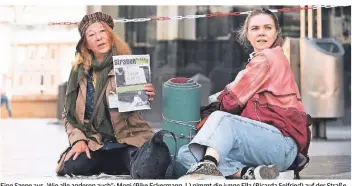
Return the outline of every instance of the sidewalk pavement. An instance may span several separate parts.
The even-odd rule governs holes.
[[[311,159],[309,166],[301,172],[302,179],[351,179],[351,126],[341,125],[327,125],[327,136],[328,140],[313,140],[310,147],[309,152]]]
[[[7,119],[0,122],[0,148],[2,152],[0,155],[0,180],[6,180],[51,179],[68,179],[64,177],[57,177],[55,173],[55,167],[60,154],[67,147],[68,142],[64,127],[54,119]],[[310,151],[311,160],[309,166],[301,172],[302,179],[351,179],[351,130],[350,126],[328,126],[327,133],[329,140],[313,140],[311,144]],[[86,179],[129,179],[125,176],[111,176],[103,174],[95,177],[83,178]]]

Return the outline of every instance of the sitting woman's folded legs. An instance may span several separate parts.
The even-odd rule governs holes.
[[[208,147],[210,147],[220,154],[217,167],[222,174],[222,175],[231,177],[237,173],[238,176],[243,167],[251,167],[255,168],[261,165],[276,165],[275,169],[282,171],[287,169],[293,162],[297,154],[297,146],[295,142],[292,138],[283,136],[281,132],[276,128],[270,125],[239,116],[220,111],[216,111],[210,115],[207,121],[188,146],[189,150],[183,149],[186,147],[181,148],[179,155],[180,161],[188,168],[191,161],[184,159],[189,158],[190,154],[194,157],[194,161],[197,162],[201,161],[204,157]]]
[[[79,155],[75,160],[73,160],[73,156],[68,160],[64,162],[63,171],[65,174],[72,175],[81,175],[88,176],[92,175],[97,174],[99,173],[98,166],[100,155],[101,154],[97,151],[93,152],[94,151],[90,151],[91,157],[91,159],[88,158],[86,153],[84,152]]]

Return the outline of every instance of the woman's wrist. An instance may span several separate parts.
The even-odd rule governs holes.
[[[88,141],[85,139],[81,139],[79,140],[78,140],[72,143],[71,146],[72,147],[77,143],[81,141],[84,141],[88,146]]]

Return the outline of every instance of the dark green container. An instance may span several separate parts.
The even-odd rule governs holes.
[[[163,84],[162,96],[163,100],[163,114],[162,129],[170,131],[174,133],[177,139],[177,146],[176,148],[173,140],[171,136],[166,136],[164,139],[165,143],[168,145],[170,152],[174,152],[175,147],[178,151],[180,147],[189,143],[196,133],[195,126],[199,123],[200,117],[200,102],[201,98],[200,95],[201,85],[191,79],[187,78],[172,78]]]

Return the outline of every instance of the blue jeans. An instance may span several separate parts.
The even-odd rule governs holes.
[[[276,164],[280,172],[286,170],[293,162],[297,155],[297,145],[291,137],[286,137],[276,128],[268,124],[220,111],[214,111],[209,117],[201,129],[189,144],[181,147],[178,153],[178,161],[188,169],[194,164],[201,160],[205,153],[206,147],[211,147],[218,151],[220,155],[218,170],[225,176],[230,176],[237,172],[246,166],[250,166],[255,167],[261,165],[269,165]]]
[[[1,107],[4,103],[5,104],[8,114],[9,117],[12,117],[12,114],[10,106],[9,101],[6,95],[1,95],[1,100],[0,101]]]

